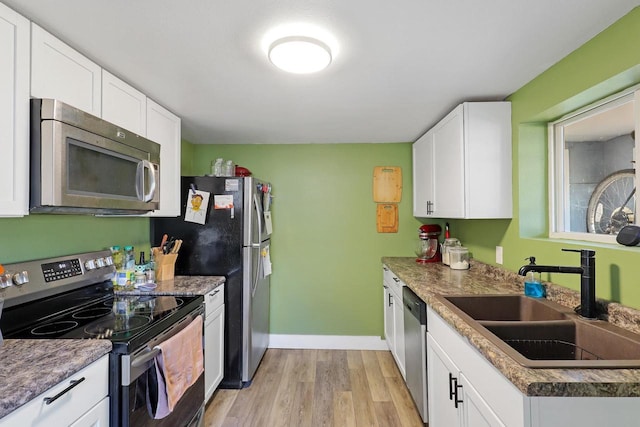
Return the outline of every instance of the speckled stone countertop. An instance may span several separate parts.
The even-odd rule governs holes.
[[[107,340],[50,340],[6,339],[0,350],[0,420],[5,416],[34,398],[77,372],[111,351],[113,345]]]
[[[523,294],[523,278],[512,272],[472,261],[471,270],[453,270],[441,264],[417,264],[414,258],[383,257],[382,262],[449,324],[464,337],[492,364],[524,394],[530,396],[588,396],[611,397],[640,397],[640,369],[537,369],[527,368],[517,363],[484,337],[465,321],[436,299],[434,295],[473,294],[503,294],[508,293]],[[636,333],[640,332],[640,312],[618,304],[598,300],[599,309],[603,314],[602,319]],[[572,308],[579,304],[579,293],[547,282],[547,299]]]
[[[159,282],[157,288],[147,291],[136,289],[129,291],[115,291],[115,295],[162,295],[185,296],[191,296],[204,295],[226,282],[224,276],[177,276],[173,279],[167,280]]]

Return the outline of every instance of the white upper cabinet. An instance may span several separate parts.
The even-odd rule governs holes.
[[[417,217],[427,217],[433,214],[434,187],[433,160],[433,130],[430,130],[413,144],[413,180],[414,184],[413,191],[413,215]],[[419,182],[421,185],[414,185]]]
[[[414,182],[414,215],[420,217],[484,219],[482,218],[512,218],[511,106],[509,102],[468,102],[460,105],[445,117],[414,144],[413,174]]]
[[[123,81],[107,71],[103,69],[102,74],[102,118],[118,126],[120,126],[141,136],[145,137],[147,132],[147,99],[146,95]]]
[[[28,213],[29,173],[29,55],[30,32],[29,21],[0,3],[0,56],[2,60],[0,64],[0,157],[3,161],[0,170],[0,216],[22,216]]]
[[[150,99],[147,99],[147,138],[161,145],[160,162],[160,208],[147,215],[168,217],[180,215],[180,178],[181,156],[181,122],[180,118]]]
[[[101,100],[102,72],[101,67],[90,60],[32,22],[32,33],[31,96],[35,98],[54,98],[101,118]]]

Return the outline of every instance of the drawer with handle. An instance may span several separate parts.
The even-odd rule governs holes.
[[[215,310],[219,307],[224,304],[224,284],[223,284],[205,294],[205,298],[206,316],[212,315]]]

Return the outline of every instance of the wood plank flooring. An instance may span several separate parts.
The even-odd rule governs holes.
[[[302,427],[333,426],[338,427],[377,426],[381,427],[402,426],[424,426],[390,352],[384,351],[303,350],[268,349],[250,387],[240,390],[218,390],[206,408],[205,427],[257,426],[264,427]]]

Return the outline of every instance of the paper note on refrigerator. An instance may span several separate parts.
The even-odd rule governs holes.
[[[186,203],[187,208],[186,208],[184,221],[198,223],[204,225],[206,220],[206,215],[210,194],[210,193],[204,191],[194,190],[192,189],[188,194],[188,199]]]
[[[261,255],[263,259],[263,277],[265,278],[271,274],[272,272],[272,264],[270,258],[270,251],[269,246],[265,246],[261,252]]]
[[[265,211],[264,213],[265,227],[267,235],[271,235],[272,233],[272,225],[271,212],[269,211]]]

